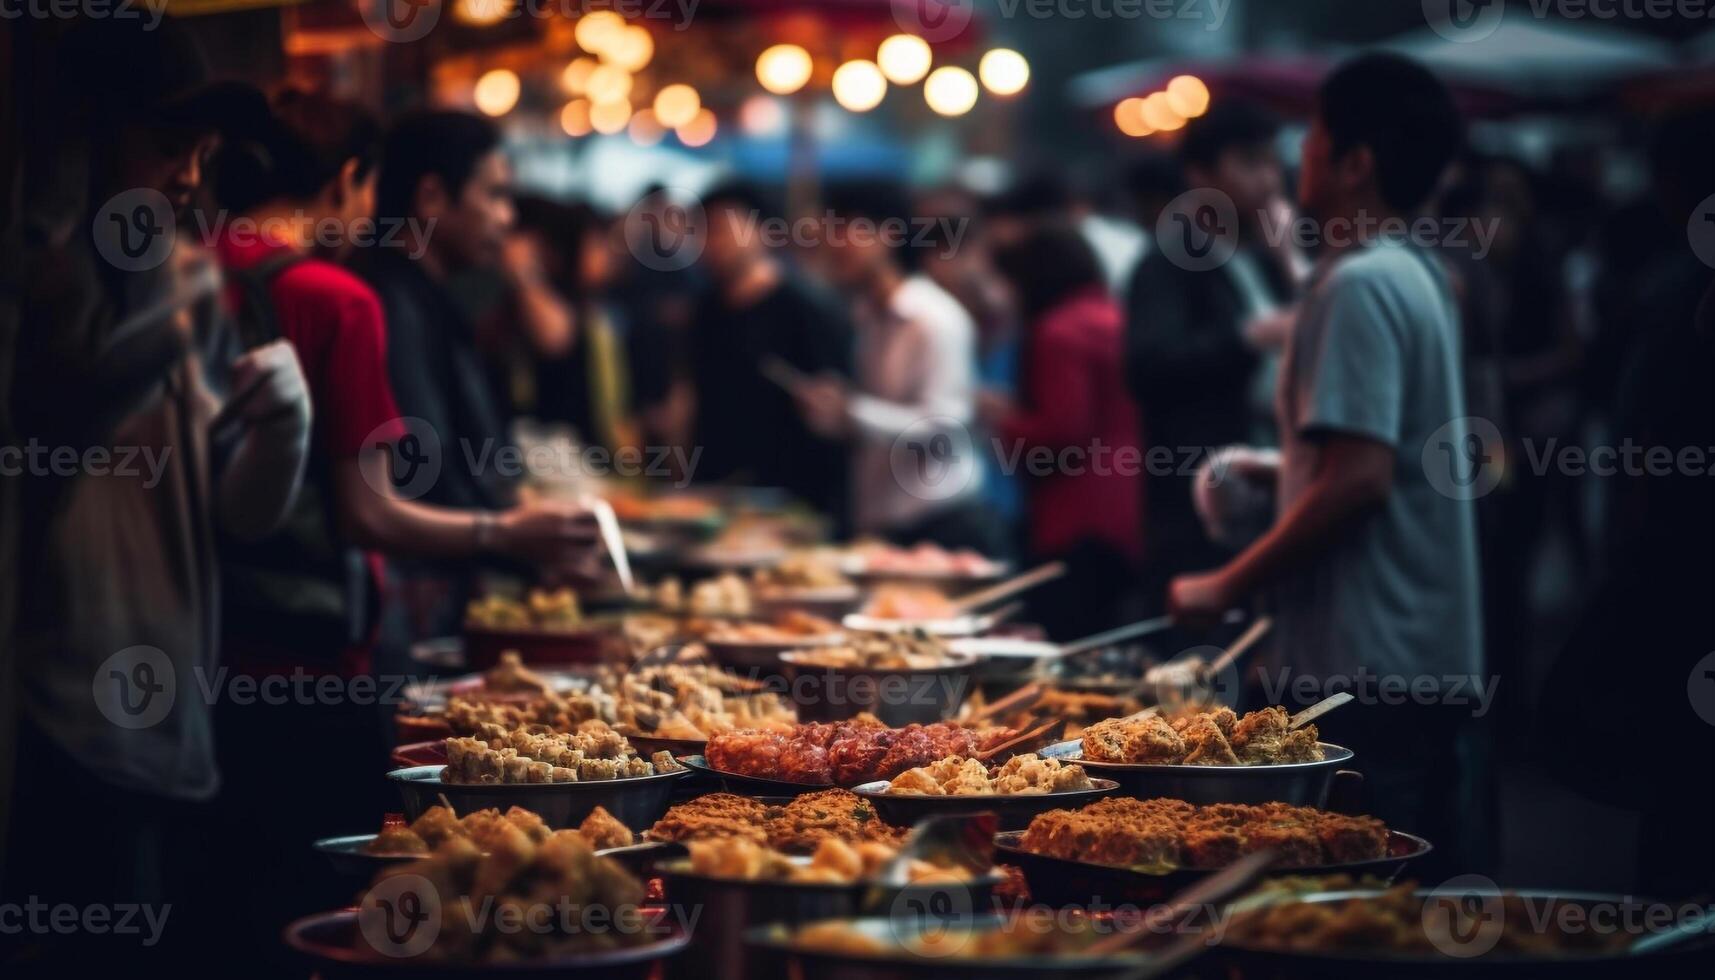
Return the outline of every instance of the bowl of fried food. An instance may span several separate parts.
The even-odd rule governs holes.
[[[751,588],[758,613],[769,617],[796,612],[834,620],[856,609],[863,600],[863,591],[841,571],[839,553],[823,549],[808,549],[790,553],[777,565],[753,573]]]
[[[505,833],[486,854],[474,841],[460,837],[448,839],[430,855],[382,870],[354,908],[310,916],[291,923],[284,932],[285,944],[310,961],[318,978],[449,976],[650,978],[660,961],[677,953],[689,941],[688,930],[667,911],[645,906],[645,885],[616,861],[600,855],[578,831],[562,829],[537,839],[523,832]]]
[[[788,731],[735,731],[711,737],[706,758],[682,760],[688,765],[700,766],[720,776],[734,792],[801,792],[804,787],[852,786],[893,778],[904,772],[950,756],[979,756],[1002,752],[1021,737],[1017,730],[1001,727],[969,727],[943,722],[892,728],[867,714],[850,720],[830,723],[801,723]],[[1016,751],[1028,751],[1031,746],[1016,746]]]
[[[1229,924],[1216,955],[1225,975],[1243,980],[1370,980],[1380,977],[1414,980],[1452,976],[1476,978],[1603,978],[1623,976],[1707,976],[1715,958],[1715,936],[1710,935],[1707,912],[1698,905],[1662,905],[1633,896],[1503,890],[1490,886],[1458,887],[1458,880],[1430,890],[1408,881],[1386,888],[1340,875],[1268,882],[1232,906]],[[1657,947],[1655,941],[1669,931],[1681,931],[1681,941]],[[1668,916],[1626,914],[1625,909],[1659,909]]]
[[[1076,809],[1051,809],[1034,816],[1025,830],[1002,832],[994,842],[1005,863],[1022,869],[1034,899],[1052,904],[1086,904],[1097,898],[1112,902],[1157,903],[1253,852],[1272,849],[1277,855],[1269,874],[1319,874],[1343,871],[1372,875],[1386,881],[1433,849],[1424,839],[1389,828],[1376,819],[1278,803],[1260,805],[1220,804],[1199,807],[1180,800],[1113,797]]]
[[[782,666],[781,655],[789,651],[828,647],[841,644],[846,638],[839,624],[808,613],[794,611],[782,613],[762,622],[723,622],[714,624],[704,635],[703,642],[713,660],[723,667],[740,671],[778,671]]]
[[[1093,774],[1118,781],[1122,794],[1142,798],[1162,797],[1197,804],[1275,802],[1324,807],[1338,771],[1355,756],[1352,750],[1320,741],[1314,724],[1293,730],[1285,708],[1274,706],[1240,716],[1228,708],[1136,715],[1090,724],[1064,757],[1075,759]]]
[[[465,665],[471,670],[486,670],[500,662],[503,654],[511,650],[527,662],[542,665],[598,663],[618,634],[614,623],[585,618],[574,591],[563,589],[555,591],[532,590],[522,600],[500,595],[490,595],[470,601],[466,609],[464,628]]]
[[[991,905],[993,888],[1005,879],[997,871],[977,876],[965,868],[913,859],[906,868],[907,883],[881,885],[876,876],[898,854],[898,846],[873,840],[851,843],[836,837],[823,837],[809,855],[785,853],[741,836],[690,841],[686,858],[655,864],[671,908],[701,911],[689,951],[712,977],[739,980],[751,976],[783,976],[778,959],[760,950],[747,951],[741,936],[748,928],[771,923],[800,923],[857,914],[867,897],[889,909],[897,903],[928,902],[957,891],[966,907]]]
[[[1023,828],[1037,813],[1058,808],[1080,806],[1113,793],[1119,787],[1113,780],[1091,779],[1080,765],[1023,753],[994,765],[971,757],[949,756],[925,766],[910,769],[890,780],[878,780],[853,787],[854,793],[871,802],[886,821],[908,827],[927,817],[948,814],[996,813],[1001,829]]]
[[[843,644],[796,650],[780,655],[801,717],[809,720],[838,721],[868,712],[890,727],[934,723],[954,716],[972,688],[979,658],[953,652],[942,640],[919,631],[849,635]]]
[[[755,928],[744,935],[747,945],[784,956],[795,976],[815,977],[819,980],[945,980],[952,977],[1027,978],[1034,980],[1064,980],[1094,978],[1150,978],[1158,974],[1150,952],[1130,950],[1115,954],[1092,954],[1091,947],[1115,931],[1109,918],[1073,910],[1064,912],[1037,908],[1005,915],[982,912],[945,917],[892,915],[877,917],[826,920],[795,926],[779,924]]]
[[[504,812],[494,808],[472,811],[460,817],[445,805],[434,805],[408,824],[400,814],[389,814],[378,833],[325,838],[314,842],[312,848],[325,857],[340,873],[372,876],[386,866],[421,859],[449,840],[456,838],[472,841],[484,854],[493,850],[518,833],[539,844],[554,833],[536,813],[515,805]],[[574,829],[596,850],[630,847],[636,843],[636,835],[599,805]]]
[[[537,813],[552,829],[575,828],[599,806],[636,831],[649,826],[666,811],[675,782],[689,772],[662,751],[650,757],[640,756],[624,736],[604,726],[580,732],[553,732],[520,728],[509,730],[497,724],[483,723],[475,735],[445,739],[447,763],[394,770],[387,775],[401,793],[407,818],[415,819],[439,802],[459,812],[520,806]]]

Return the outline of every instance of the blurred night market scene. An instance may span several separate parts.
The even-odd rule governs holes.
[[[358,978],[1391,980],[1422,977],[1711,977],[1715,956],[1715,0],[0,0],[0,976]]]

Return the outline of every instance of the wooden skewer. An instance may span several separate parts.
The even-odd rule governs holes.
[[[1142,940],[1158,935],[1173,924],[1204,907],[1222,904],[1253,883],[1278,857],[1271,849],[1250,854],[1175,896],[1169,904],[1157,906],[1145,914],[1136,928],[1119,931],[1100,939],[1085,950],[1084,955],[1094,958],[1116,954]]]
[[[1039,682],[1032,682],[1005,696],[986,705],[972,713],[969,720],[976,721],[998,716],[1009,711],[1026,710],[1040,700],[1047,688]]]
[[[1272,627],[1272,618],[1265,616],[1257,619],[1246,631],[1206,668],[1206,675],[1212,675],[1218,673],[1232,664],[1245,652],[1265,635]]]
[[[1064,575],[1067,567],[1061,562],[1050,562],[1001,583],[969,594],[954,601],[952,607],[956,615],[966,614],[979,608],[1023,592]]]
[[[1010,754],[1028,745],[1035,747],[1053,742],[1064,729],[1066,721],[1063,717],[1059,719],[1047,719],[1008,740],[979,753],[974,757],[979,761],[986,763],[1004,754]]]
[[[1349,692],[1339,692],[1291,716],[1287,730],[1296,730],[1337,708],[1355,700],[1355,696]]]

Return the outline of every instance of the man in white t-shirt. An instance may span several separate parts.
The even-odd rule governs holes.
[[[925,275],[906,273],[899,252],[927,240],[882,191],[836,194],[820,256],[828,273],[853,302],[857,331],[855,387],[830,379],[813,379],[794,388],[810,426],[826,435],[848,437],[852,446],[852,525],[858,533],[992,551],[992,529],[981,519],[976,502],[981,470],[968,426],[973,419],[976,388],[975,323],[960,302]],[[941,238],[934,247],[957,247],[957,239]]]

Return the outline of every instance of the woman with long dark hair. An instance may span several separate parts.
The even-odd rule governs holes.
[[[1060,560],[1070,567],[1067,576],[1038,591],[1033,613],[1054,638],[1062,640],[1094,632],[1117,621],[1142,552],[1143,456],[1137,411],[1123,378],[1123,314],[1107,288],[1099,262],[1083,237],[1071,226],[1046,223],[996,253],[996,266],[1009,282],[1023,323],[1019,400],[1012,404],[993,394],[983,397],[983,413],[998,442],[999,465],[1021,476],[1026,496],[1027,548],[1033,561]]]

